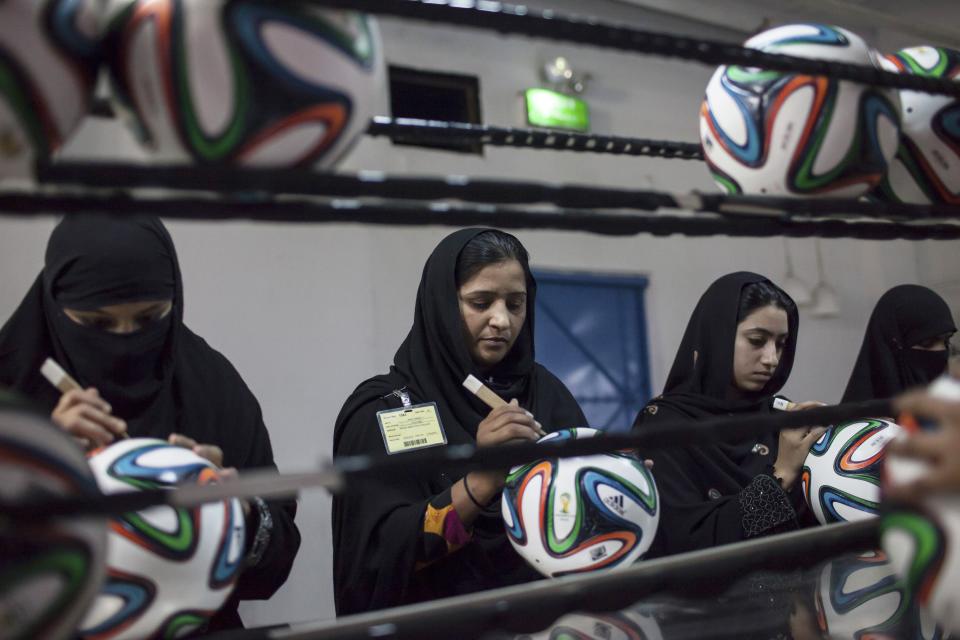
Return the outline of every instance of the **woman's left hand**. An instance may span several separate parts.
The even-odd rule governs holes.
[[[168,437],[168,443],[172,445],[189,449],[198,455],[210,461],[218,467],[222,467],[223,463],[223,450],[218,446],[210,444],[200,444],[191,438],[183,435],[174,433]]]
[[[229,482],[238,478],[239,474],[238,470],[234,467],[226,468],[222,468],[223,458],[223,453],[221,448],[215,445],[198,444],[195,440],[186,436],[179,434],[171,434],[168,438],[168,443],[175,446],[179,446],[189,449],[198,455],[210,461],[218,467],[218,476],[221,481]],[[245,517],[249,515],[251,507],[249,501],[241,498],[240,501]]]

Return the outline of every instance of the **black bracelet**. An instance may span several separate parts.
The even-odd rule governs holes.
[[[469,473],[462,478],[465,492],[469,499],[474,503],[476,507],[482,511],[483,511],[487,508],[479,502],[474,496],[471,492],[469,488],[468,479]]]

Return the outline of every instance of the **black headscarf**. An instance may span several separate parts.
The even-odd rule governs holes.
[[[777,368],[762,390],[749,396],[730,399],[737,325],[741,295],[745,287],[754,283],[774,284],[763,276],[748,272],[736,272],[721,277],[710,286],[700,299],[688,323],[662,395],[653,399],[637,417],[634,428],[657,422],[771,411],[772,398],[786,383],[792,368],[796,349],[799,316],[795,304],[788,304],[788,333]],[[741,495],[759,475],[771,469],[779,450],[777,433],[741,441],[689,446],[681,449],[650,452],[655,463],[654,474],[664,505],[660,528],[652,553],[660,554],[691,550],[739,540],[753,533],[744,529]],[[750,499],[752,488],[743,496]],[[791,299],[780,289],[785,300]]]
[[[950,310],[944,300],[932,290],[918,285],[900,285],[889,290],[879,299],[871,315],[862,345],[843,397],[843,403],[892,397],[909,388],[929,383],[947,369],[949,352],[918,350],[911,347],[931,338],[957,331]]]
[[[181,277],[172,239],[159,219],[148,217],[69,216],[59,223],[50,237],[43,270],[16,311],[0,330],[0,386],[18,391],[51,412],[61,395],[39,372],[46,357],[53,357],[84,386],[95,386],[112,405],[114,414],[126,420],[130,436],[165,438],[174,431],[223,449],[224,466],[242,468],[275,467],[269,438],[258,403],[229,361],[183,324],[183,295]],[[300,542],[293,519],[297,503],[288,501],[269,504],[274,523],[274,537],[261,562],[243,574],[233,597],[210,628],[227,628],[241,625],[236,610],[237,600],[269,597],[286,579]],[[162,322],[131,334],[115,335],[97,328],[80,326],[64,314],[63,308],[89,310],[115,304],[154,300],[173,300],[173,309]]]
[[[455,272],[460,252],[476,236],[490,229],[461,229],[442,240],[426,262],[417,294],[413,327],[397,351],[389,373],[362,382],[344,404],[335,424],[334,451],[336,456],[384,452],[384,446],[375,416],[377,411],[400,406],[392,391],[407,388],[413,402],[436,402],[449,445],[474,443],[478,425],[491,411],[461,385],[469,373],[482,379],[505,399],[517,399],[548,430],[587,425],[579,406],[564,385],[534,360],[534,314],[536,283],[527,272],[527,317],[520,334],[504,360],[484,375],[473,362],[464,339]],[[383,488],[333,499],[334,576],[337,611],[341,615],[471,591],[536,578],[507,544],[498,504],[474,523],[473,541],[444,561],[415,573],[414,566],[425,509],[430,499],[451,487],[469,469],[452,467],[437,470],[433,478],[396,478]]]

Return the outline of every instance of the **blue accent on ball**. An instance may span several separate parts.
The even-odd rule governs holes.
[[[940,111],[937,115],[942,130],[956,142],[960,142],[960,103],[955,102]]]
[[[245,536],[241,536],[239,544],[241,548],[234,554],[236,558],[232,563],[229,559],[234,548],[234,539],[233,530],[238,508],[236,501],[230,500],[228,504],[230,509],[230,530],[226,535],[226,543],[221,548],[214,565],[212,576],[214,584],[223,584],[231,580],[240,570],[244,556],[243,549],[245,542]],[[241,514],[240,521],[244,520]]]
[[[154,450],[173,446],[164,443],[139,447],[128,452],[114,461],[109,470],[110,474],[121,478],[128,477],[140,480],[149,480],[161,485],[173,485],[185,479],[194,477],[211,465],[198,462],[194,462],[183,465],[152,468],[139,465],[138,461],[140,457]],[[175,474],[177,479],[173,482],[160,477],[170,473]]]
[[[143,611],[150,603],[152,596],[142,585],[132,582],[124,581],[115,577],[111,576],[101,590],[102,594],[121,598],[124,604],[119,611],[96,627],[82,630],[84,635],[95,635],[111,631]]]
[[[583,474],[581,482],[585,490],[586,499],[592,503],[603,512],[642,536],[643,530],[634,523],[625,519],[619,514],[604,503],[598,492],[598,485],[606,485],[618,491],[624,498],[629,500],[651,515],[654,514],[635,495],[633,491],[624,485],[615,478],[593,469],[588,469]]]
[[[869,144],[868,148],[871,161],[884,166],[886,165],[878,134],[880,116],[886,116],[895,128],[899,128],[899,116],[893,109],[889,101],[877,94],[872,93],[865,96],[862,107],[864,112],[864,120]]]
[[[247,53],[272,76],[308,93],[329,101],[339,101],[351,105],[351,100],[347,95],[307,81],[292,72],[285,66],[280,64],[267,48],[259,32],[264,22],[280,22],[306,33],[319,36],[316,31],[298,22],[288,13],[262,4],[238,3],[232,7],[228,17],[232,24],[236,36]],[[330,42],[331,46],[337,46],[334,42]]]
[[[98,41],[87,38],[76,29],[76,19],[82,7],[84,0],[57,0],[52,8],[51,23],[60,44],[72,53],[82,57],[94,57],[98,52]]]
[[[754,111],[747,103],[742,91],[724,74],[721,78],[721,84],[724,90],[734,101],[743,118],[747,130],[746,141],[744,145],[740,145],[734,142],[715,118],[712,108],[708,107],[707,111],[714,127],[725,145],[731,149],[737,160],[746,165],[753,166],[759,163],[762,149],[760,144],[761,138],[756,122],[753,116]]]
[[[811,453],[819,456],[824,454],[829,448],[833,440],[835,434],[834,433],[836,428],[831,426],[826,431],[822,437],[811,447],[810,452]]]
[[[854,501],[849,497],[833,489],[825,487],[821,489],[820,496],[821,504],[830,522],[846,522],[847,519],[839,515],[834,505],[838,503],[846,505],[861,512],[876,515],[878,511],[877,507],[872,507],[868,504]]]

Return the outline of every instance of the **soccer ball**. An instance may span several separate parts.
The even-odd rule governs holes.
[[[636,456],[625,453],[612,453],[594,456],[565,458],[547,458],[514,468],[508,474],[502,496],[501,507],[508,538],[516,551],[532,566],[545,576],[554,577],[606,568],[626,568],[647,551],[655,535],[659,519],[659,498],[652,474]],[[586,427],[555,432],[540,439],[540,444],[596,436],[602,432]]]
[[[149,637],[177,637],[202,628],[228,598],[241,571],[245,540],[245,527],[242,507],[237,499],[210,502],[196,508],[155,507],[110,519],[107,557],[108,577],[103,589],[82,624],[81,633],[85,637],[114,640]],[[206,484],[217,482],[217,468],[210,462],[187,449],[149,438],[137,438],[120,441],[91,455],[90,465],[102,490],[106,493],[136,490],[171,488],[186,483]]]
[[[938,639],[943,637],[942,630],[936,627],[932,620],[922,614],[914,602],[908,585],[899,578],[884,552],[871,551],[860,555],[842,557],[829,562],[822,569],[816,586],[815,599],[819,629],[825,638],[847,639],[854,638],[908,638],[920,640],[925,638]]]
[[[953,633],[960,631],[960,609],[958,605],[957,586],[960,582],[960,556],[957,551],[960,534],[960,499],[955,494],[929,495],[918,505],[891,504],[886,506],[880,522],[882,546],[889,556],[896,571],[911,587],[921,608],[948,632]],[[899,456],[890,456],[884,465],[884,487],[906,484],[931,471],[925,462]],[[960,382],[945,376],[938,379],[927,389],[934,397],[960,402]],[[921,426],[907,422],[906,430],[912,432],[919,431]]]
[[[354,11],[323,9],[306,0],[279,2],[270,0],[127,0],[115,3],[110,11],[104,48],[109,68],[114,101],[135,135],[156,160],[259,167],[330,166],[362,135],[385,93],[385,72],[379,32],[373,18]]]
[[[107,537],[105,519],[93,517],[65,517],[33,522],[23,522],[4,517],[0,521],[0,639],[68,638],[73,635],[76,625],[98,593],[104,578]],[[41,416],[4,405],[0,407],[0,500],[19,502],[43,496],[70,497],[96,497],[101,495],[81,450],[71,439]]]
[[[886,176],[874,195],[889,201],[923,204],[937,203],[960,204],[960,100],[947,96],[902,90],[899,95],[902,106],[902,134],[899,148]],[[920,46],[905,49],[881,59],[881,64],[885,69],[901,73],[941,78],[960,79],[960,51],[940,47]]]
[[[878,512],[880,496],[880,472],[886,445],[903,431],[898,424],[881,419],[869,418],[831,427],[812,446],[801,470],[802,489],[808,504],[821,524],[844,521],[856,521],[875,516]]]
[[[98,57],[97,31],[99,20],[99,0],[2,0],[0,4],[0,178],[30,176],[35,160],[47,157],[60,148],[88,110],[93,93]]]
[[[828,78],[733,66],[722,66],[711,76],[700,112],[700,137],[705,159],[717,184],[730,193],[778,196],[857,197],[878,184],[898,146],[899,103],[896,91]],[[748,40],[744,46],[766,52],[868,65],[875,64],[876,55],[860,37],[842,28],[817,24],[792,24],[765,31]]]

